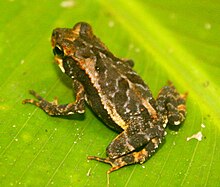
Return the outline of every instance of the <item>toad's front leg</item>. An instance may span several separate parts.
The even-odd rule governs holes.
[[[25,99],[23,102],[23,104],[29,103],[33,104],[42,109],[48,114],[51,115],[70,115],[76,113],[84,113],[85,109],[85,94],[84,89],[81,83],[75,80],[74,80],[73,84],[76,92],[76,101],[68,104],[60,105],[59,106],[58,102],[56,98],[53,102],[49,102],[47,101],[35,92],[36,91],[31,90],[30,93],[31,94],[37,98],[38,100],[29,99]]]
[[[92,160],[96,160],[101,162],[105,162],[106,163],[111,164],[112,167],[107,171],[108,174],[114,171],[119,169],[124,166],[132,164],[138,163],[142,164],[143,163],[151,157],[151,156],[156,150],[161,142],[161,139],[157,137],[153,138],[152,138],[146,146],[139,151],[137,152],[132,152],[115,159],[107,157],[108,158],[102,158],[94,156],[89,156],[88,159]]]

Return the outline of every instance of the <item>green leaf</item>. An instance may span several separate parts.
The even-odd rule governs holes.
[[[220,101],[219,97],[220,89],[220,62],[220,40],[219,36],[220,24],[220,5],[217,0],[211,1],[196,0],[192,1],[166,1],[162,0],[134,1],[121,0],[97,1],[84,0],[48,1],[7,0],[0,2],[1,19],[0,24],[0,57],[1,61],[0,76],[0,131],[1,135],[0,144],[0,186],[48,186],[52,185],[57,186],[105,186],[107,182],[106,172],[111,166],[93,161],[87,161],[87,155],[98,155],[105,156],[105,148],[117,134],[106,127],[87,107],[85,117],[79,116],[67,118],[50,117],[41,110],[31,105],[21,105],[22,100],[33,97],[28,94],[28,89],[33,89],[49,100],[58,95],[60,104],[72,101],[71,80],[62,74],[54,62],[50,42],[51,31],[57,27],[72,27],[77,21],[85,21],[91,24],[95,33],[109,48],[117,56],[135,60],[135,69],[150,87],[155,96],[164,84],[170,79],[181,93],[188,92],[186,122],[177,130],[168,129],[166,139],[152,158],[142,165],[134,165],[126,167],[110,174],[110,186],[219,186],[220,176],[220,150],[218,144],[220,140]],[[194,139],[187,141],[187,138],[201,131],[203,136],[201,141]]]

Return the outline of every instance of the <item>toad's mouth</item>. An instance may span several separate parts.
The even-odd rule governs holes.
[[[54,57],[56,62],[63,73],[65,73],[65,70],[63,66],[63,60],[57,56]]]

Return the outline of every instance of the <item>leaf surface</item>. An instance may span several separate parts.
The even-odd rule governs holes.
[[[81,1],[57,1],[40,1],[32,0],[8,1],[0,1],[1,22],[0,39],[1,44],[0,51],[1,66],[0,71],[0,131],[1,135],[0,146],[0,180],[1,186],[12,186],[16,185],[33,186],[105,186],[107,182],[106,171],[111,167],[105,164],[86,160],[87,155],[99,155],[104,157],[106,147],[117,134],[109,129],[87,108],[85,115],[66,118],[50,117],[34,106],[21,104],[22,100],[31,97],[28,93],[28,89],[33,89],[49,100],[53,100],[54,96],[58,96],[60,104],[73,101],[73,92],[69,78],[62,74],[54,62],[51,50],[50,39],[52,30],[57,27],[72,27],[77,21],[85,21],[90,23],[93,27],[94,32],[109,48],[117,56],[134,60],[136,70],[150,87],[156,98],[161,87],[165,85],[168,80],[172,81],[181,93],[188,92],[187,107],[187,118],[183,125],[178,129],[167,128],[167,135],[164,143],[153,157],[142,165],[131,165],[110,174],[110,186],[219,186],[220,158],[220,150],[217,142],[220,142],[220,101],[219,97],[220,89],[220,62],[220,40],[219,36],[220,24],[220,4],[216,1],[164,1],[160,0],[136,1],[117,0],[107,1],[93,1],[89,0]],[[201,141],[193,139],[187,142],[187,138],[201,131],[203,136]]]

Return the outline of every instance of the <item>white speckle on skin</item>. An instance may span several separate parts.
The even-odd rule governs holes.
[[[65,0],[67,1],[62,1],[60,4],[61,7],[65,8],[69,8],[74,6],[75,4],[76,3],[72,0]]]
[[[179,125],[180,123],[180,121],[174,121],[174,125]]]
[[[150,139],[150,138],[148,134],[145,134],[144,136],[144,140],[145,138],[148,142]]]
[[[206,30],[210,30],[212,26],[211,24],[207,22],[207,23],[204,24],[204,26]]]
[[[101,52],[99,52],[100,57],[104,59],[107,58],[105,54]]]
[[[192,139],[198,139],[196,140],[201,141],[203,136],[201,131],[198,132],[198,133],[191,135],[193,136],[187,137],[187,141],[191,140]]]

